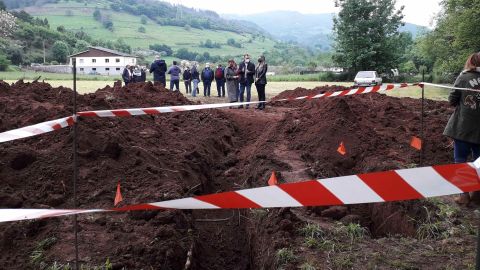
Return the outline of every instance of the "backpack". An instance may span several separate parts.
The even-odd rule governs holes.
[[[215,78],[219,80],[224,78],[224,72],[222,68],[217,68],[215,74]]]

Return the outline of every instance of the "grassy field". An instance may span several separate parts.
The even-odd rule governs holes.
[[[133,48],[148,48],[150,44],[158,43],[168,45],[175,50],[182,48],[186,48],[192,51],[202,53],[207,51],[212,55],[226,56],[231,55],[236,56],[248,52],[254,56],[262,54],[266,50],[272,49],[275,44],[274,40],[266,39],[255,39],[249,34],[238,34],[233,32],[195,29],[186,30],[182,27],[168,26],[161,26],[150,20],[144,26],[140,21],[140,17],[125,13],[119,12],[115,12],[107,5],[102,1],[93,1],[86,4],[72,1],[53,4],[49,4],[39,7],[29,7],[24,10],[34,16],[41,18],[47,18],[52,28],[62,25],[68,30],[85,31],[94,38],[106,40],[114,40],[121,38]],[[100,8],[103,15],[109,15],[114,25],[114,30],[110,31],[104,28],[100,22],[95,21],[92,15],[96,7]],[[222,44],[222,48],[203,48],[199,46],[200,42],[208,40]],[[226,45],[227,39],[232,38],[241,43],[244,48],[237,48]],[[139,33],[138,29],[141,25],[146,29],[146,33]]]

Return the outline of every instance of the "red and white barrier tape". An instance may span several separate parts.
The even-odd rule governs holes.
[[[134,205],[113,209],[90,209],[80,210],[58,209],[0,209],[0,222],[16,221],[78,214],[102,212],[119,212],[137,210],[176,209],[235,209],[289,207],[322,206],[356,204],[385,202],[409,200],[457,194],[480,190],[480,159],[473,163],[454,164],[371,173],[284,184],[212,194],[160,202]]]
[[[420,84],[411,84],[403,83],[401,84],[384,84],[379,86],[367,87],[362,87],[351,89],[347,89],[342,91],[330,92],[319,94],[306,96],[289,98],[276,100],[277,101],[288,101],[308,99],[314,99],[330,97],[342,96],[346,96],[359,94],[363,94],[379,92],[379,93],[389,91],[394,89],[405,88],[411,86],[417,86]]]
[[[29,137],[61,129],[68,126],[72,126],[75,120],[73,116],[69,116],[71,117],[67,117],[60,119],[54,120],[33,125],[25,127],[4,132],[0,133],[0,143],[15,140]]]
[[[419,84],[420,86],[423,85],[431,86],[441,88],[449,89],[454,90],[465,91],[480,92],[480,89],[466,88],[462,88],[451,86],[436,84],[423,82]]]
[[[212,104],[192,105],[172,106],[126,109],[91,111],[80,112],[76,115],[84,117],[121,117],[143,115],[152,115],[166,113],[189,111],[207,109],[224,108],[233,106],[250,105],[264,103],[264,101],[255,101],[253,102],[230,103]],[[0,133],[0,143],[14,140],[33,136],[49,132],[58,129],[73,125],[73,117],[68,117],[59,119],[46,122],[13,130]],[[339,96],[344,96],[356,94],[362,94],[376,92],[382,92],[398,88],[402,88],[419,84],[389,84],[387,85],[368,87],[363,87],[356,89],[352,89],[341,91],[315,95],[292,98],[277,100],[275,101],[287,101],[307,99],[314,99]]]

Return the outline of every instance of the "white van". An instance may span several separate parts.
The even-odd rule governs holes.
[[[354,86],[370,86],[381,85],[382,83],[382,79],[378,74],[376,71],[361,71],[356,74],[354,81]]]

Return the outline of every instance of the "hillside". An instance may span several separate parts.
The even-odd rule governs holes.
[[[49,1],[26,1],[19,8],[34,16],[42,19],[46,18],[53,29],[62,26],[67,30],[75,31],[83,31],[95,39],[112,40],[122,39],[126,43],[135,49],[148,49],[151,44],[166,44],[176,51],[183,48],[193,52],[202,53],[207,52],[213,56],[238,56],[247,51],[254,55],[258,55],[273,48],[276,42],[268,37],[268,35],[255,25],[251,23],[239,21],[229,21],[224,30],[216,29],[222,27],[214,25],[216,13],[205,11],[194,11],[184,7],[179,14],[188,22],[192,16],[192,12],[202,12],[202,17],[189,25],[176,26],[183,20],[177,20],[166,17],[143,16],[134,14],[139,10],[128,10],[120,9],[114,4],[118,2],[126,2],[109,0],[93,1],[58,1],[54,4]],[[199,44],[207,42],[209,39],[216,47],[206,47]],[[202,26],[195,27],[195,22],[203,23],[207,22],[210,29]],[[96,20],[93,15],[96,10],[101,14],[101,20]],[[105,19],[112,22],[111,27],[106,27],[104,23]],[[228,39],[236,41],[232,46],[227,44]],[[8,7],[15,7],[15,4],[5,1]],[[219,22],[226,20],[218,18]],[[139,30],[142,26],[145,31]],[[143,18],[145,24],[141,23]],[[140,3],[145,1],[136,1]]]
[[[320,48],[324,50],[330,50],[332,43],[333,20],[334,14],[302,14],[298,12],[286,11],[276,11],[250,15],[234,16],[235,17],[250,21],[258,25],[269,32],[275,37],[283,41],[292,41],[297,42],[303,45]],[[412,33],[413,37],[426,30],[426,27],[408,23],[399,30]],[[232,15],[227,16],[232,18]]]

